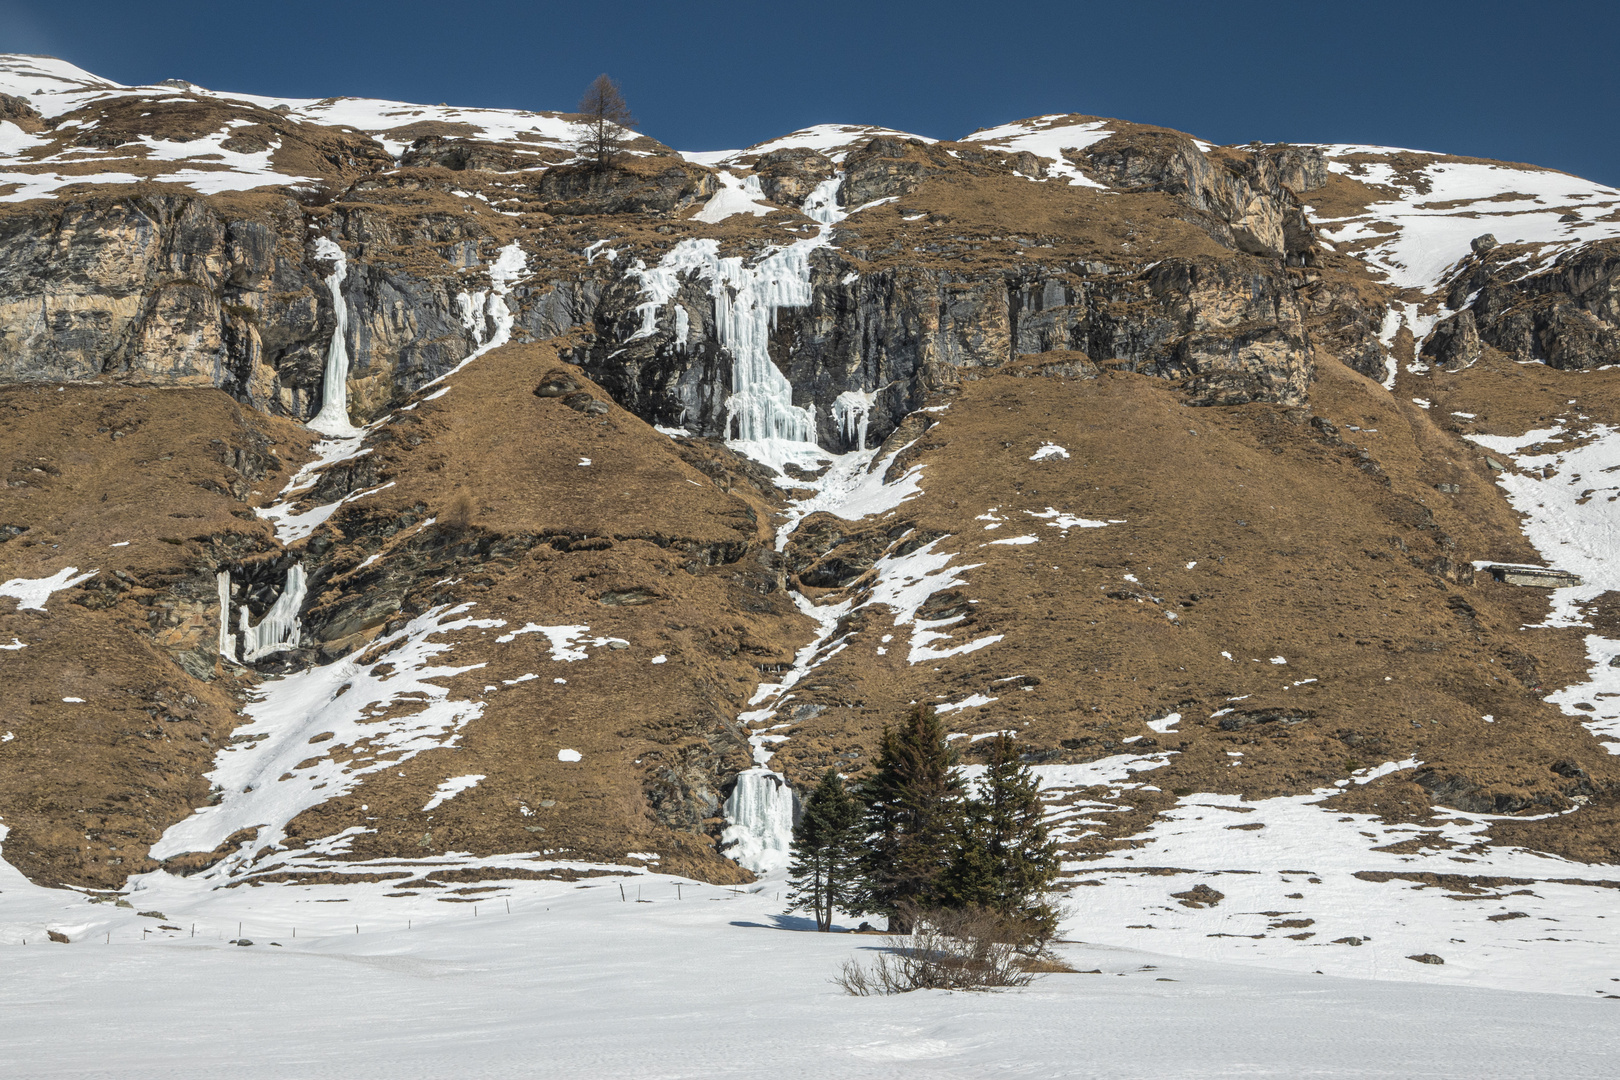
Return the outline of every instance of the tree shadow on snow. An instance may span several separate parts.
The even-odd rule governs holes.
[[[816,921],[810,917],[786,914],[768,916],[772,921],[768,923],[749,920],[734,920],[729,924],[738,927],[786,930],[797,932],[817,932]],[[834,932],[848,932],[849,928],[835,925]]]

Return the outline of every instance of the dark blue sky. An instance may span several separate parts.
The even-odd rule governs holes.
[[[1075,111],[1172,126],[1218,142],[1283,141],[1369,142],[1532,162],[1620,185],[1620,80],[1614,54],[1620,38],[1620,4],[1613,2],[1239,2],[897,2],[834,0],[800,4],[640,2],[593,3],[334,0],[244,3],[183,0],[0,0],[0,51],[48,52],[127,84],[179,76],[213,88],[295,96],[360,95],[483,106],[571,109],[590,78],[605,70],[620,80],[645,132],[680,149],[735,148],[820,121],[879,123],[941,138],[1038,113]]]

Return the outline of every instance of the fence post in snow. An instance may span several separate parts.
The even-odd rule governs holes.
[[[619,886],[621,893],[621,902],[625,902],[626,898],[622,881]]]

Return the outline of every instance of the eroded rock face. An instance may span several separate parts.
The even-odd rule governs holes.
[[[673,157],[654,156],[645,158],[624,158],[603,169],[587,164],[559,166],[548,170],[541,177],[538,190],[541,197],[551,201],[554,212],[569,214],[623,214],[667,213],[707,200],[717,189],[713,171]]]
[[[0,218],[0,379],[7,381],[71,381],[107,378],[172,386],[217,387],[263,411],[303,419],[319,410],[326,350],[336,320],[324,279],[332,270],[307,243],[313,223],[293,199],[271,195],[232,205],[193,196],[150,194],[28,206]],[[350,330],[350,407],[357,419],[374,415],[455,365],[492,332],[484,315],[469,321],[462,298],[477,282],[456,274],[491,262],[497,246],[475,217],[451,212],[404,214],[377,204],[340,204],[315,227],[336,237],[350,255],[342,288]],[[525,314],[526,325],[548,336],[578,321],[567,294],[547,299]]]
[[[754,162],[755,172],[759,175],[762,188],[771,201],[784,205],[800,207],[816,186],[832,178],[836,170],[834,163],[822,154],[812,149],[795,147],[778,150],[762,156]]]
[[[308,380],[297,375],[320,331],[311,276],[292,237],[303,227],[303,214],[291,199],[267,199],[250,214],[224,215],[198,197],[154,195],[30,206],[0,218],[0,375],[8,380],[81,380],[108,374],[171,385],[223,387],[262,408],[298,414],[308,402]],[[258,328],[276,326],[269,357]],[[284,362],[293,377],[283,380],[277,372]]]
[[[1518,359],[1538,360],[1560,369],[1587,369],[1611,363],[1620,351],[1620,240],[1594,242],[1560,257],[1547,270],[1524,276],[1507,265],[1526,253],[1516,245],[1475,244],[1475,254],[1453,280],[1447,301],[1457,308],[1475,298],[1466,314],[1477,327],[1478,339]]]
[[[1212,237],[1245,252],[1269,258],[1304,257],[1311,244],[1311,232],[1294,194],[1320,187],[1326,180],[1326,167],[1319,149],[1283,145],[1241,152],[1225,148],[1205,153],[1191,137],[1163,129],[1135,129],[1103,139],[1078,153],[1079,163],[1094,175],[1115,187],[1133,191],[1163,191],[1212,216]]]
[[[827,250],[813,259],[811,304],[777,311],[771,355],[795,387],[795,404],[815,410],[821,445],[847,450],[848,435],[833,421],[832,404],[841,393],[879,389],[867,429],[874,446],[930,391],[1032,354],[1071,349],[1102,365],[1186,381],[1194,404],[1303,403],[1311,376],[1309,342],[1291,284],[1279,265],[1249,258],[1165,260],[1147,273],[1082,273],[1040,266],[970,272],[909,266],[852,276],[838,253]],[[641,337],[640,284],[632,277],[609,286],[596,317],[599,337],[575,357],[623,406],[650,421],[713,436],[723,433],[731,357],[718,340],[708,282],[690,278],[657,318],[657,332]]]

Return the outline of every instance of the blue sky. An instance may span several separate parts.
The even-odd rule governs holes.
[[[239,4],[177,0],[0,0],[0,51],[48,52],[127,84],[182,77],[212,88],[297,96],[362,95],[483,106],[570,109],[598,71],[618,77],[646,133],[682,149],[736,148],[819,121],[877,123],[946,139],[1025,115],[1073,111],[1167,125],[1219,142],[1286,141],[1368,142],[1532,162],[1620,185],[1620,72],[1612,56],[1620,34],[1620,4],[1584,2],[1369,2],[1329,4],[1252,2],[975,3],[826,0],[807,4],[482,2],[299,0]]]

